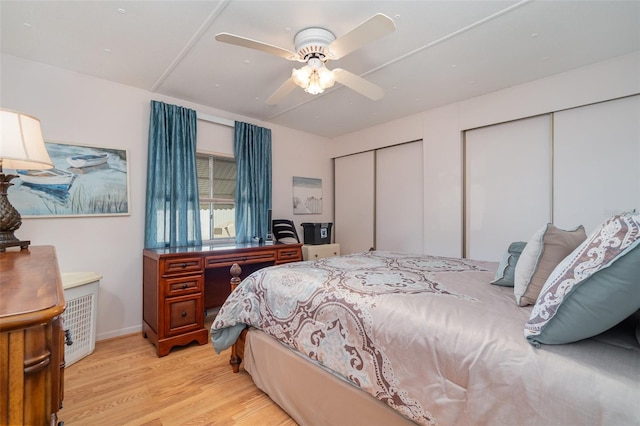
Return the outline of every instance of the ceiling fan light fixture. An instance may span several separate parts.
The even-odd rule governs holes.
[[[307,65],[299,69],[292,69],[292,78],[295,84],[304,89],[308,93],[313,95],[322,93],[324,90],[333,86],[335,81],[334,74],[322,64],[320,67],[315,67]]]

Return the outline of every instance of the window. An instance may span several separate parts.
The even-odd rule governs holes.
[[[235,198],[236,176],[236,164],[234,158],[201,153],[196,153],[196,160],[198,179],[198,184],[202,237],[202,241],[212,241],[235,240]]]

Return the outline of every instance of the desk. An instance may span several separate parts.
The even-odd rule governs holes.
[[[202,345],[208,342],[208,330],[204,328],[204,310],[217,308],[222,305],[231,292],[230,275],[229,268],[235,263],[242,266],[242,278],[259,269],[269,266],[302,260],[301,244],[268,244],[264,245],[244,244],[216,246],[218,245],[156,249],[144,249],[143,254],[143,335],[155,345],[158,357],[167,355],[174,346],[185,345],[195,341]]]

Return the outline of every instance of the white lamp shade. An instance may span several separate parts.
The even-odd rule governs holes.
[[[48,169],[54,167],[46,149],[40,125],[40,121],[36,118],[25,114],[8,110],[0,109],[0,156],[2,168],[13,169]]]
[[[333,86],[335,81],[334,73],[323,65],[323,66],[318,69],[319,81],[322,88],[325,89],[329,88]]]
[[[296,85],[304,89],[308,88],[310,76],[312,72],[311,68],[305,65],[305,66],[299,69],[292,69],[292,78]]]

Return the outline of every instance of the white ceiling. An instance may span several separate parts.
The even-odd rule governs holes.
[[[640,50],[640,0],[624,1],[310,1],[248,1],[242,0],[198,1],[0,1],[2,52],[261,120],[328,137],[333,137],[459,100],[491,92]],[[294,34],[305,28],[320,25],[339,37],[378,12],[393,18],[397,31],[327,65],[331,68],[344,68],[386,89],[385,98],[374,102],[338,84],[321,95],[312,96],[297,88],[284,102],[272,107],[264,102],[290,75],[295,63],[273,55],[215,41],[214,35],[224,31],[294,50]]]

